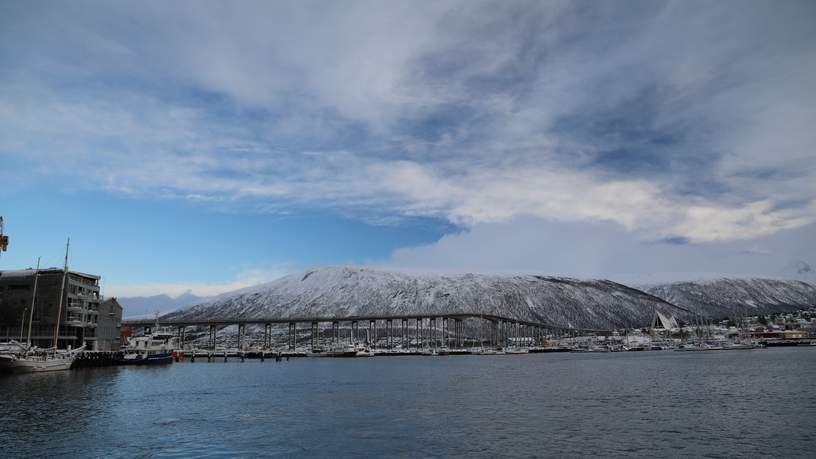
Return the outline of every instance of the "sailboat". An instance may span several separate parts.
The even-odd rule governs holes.
[[[39,258],[35,275],[34,287],[32,298],[31,315],[29,321],[27,344],[20,347],[20,352],[0,353],[0,370],[8,370],[14,372],[37,372],[66,370],[70,369],[77,356],[84,350],[85,346],[75,349],[61,350],[57,349],[60,321],[66,280],[68,269],[68,251],[70,244],[70,237],[67,242],[57,318],[54,334],[53,347],[46,349],[39,349],[31,346],[31,320],[36,299],[36,293],[39,274]]]

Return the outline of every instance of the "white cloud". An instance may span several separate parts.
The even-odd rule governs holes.
[[[399,4],[391,2],[202,4],[181,2],[172,4],[97,4],[90,8],[11,7],[0,26],[0,84],[0,155],[12,155],[61,174],[74,174],[79,184],[115,192],[178,198],[218,205],[277,211],[304,205],[340,208],[371,220],[407,216],[437,216],[466,227],[509,222],[528,217],[561,222],[614,222],[644,240],[678,236],[697,242],[747,239],[816,222],[815,93],[810,87],[816,75],[810,4],[791,2],[783,8],[759,3],[694,6],[684,2],[639,4],[630,8],[595,3],[590,13],[573,2],[523,3],[441,2]],[[55,25],[51,34],[40,33],[43,20]]]
[[[504,273],[527,273],[585,278],[606,278],[630,284],[687,280],[716,277],[768,277],[787,278],[796,277],[789,267],[794,260],[816,261],[816,247],[809,243],[816,232],[816,224],[809,225],[743,241],[716,241],[693,244],[641,240],[617,224],[609,222],[583,223],[566,223],[527,218],[499,224],[480,224],[460,233],[447,235],[433,243],[396,250],[384,265],[396,268],[461,272]]]
[[[123,297],[148,296],[160,294],[166,294],[172,297],[176,297],[188,291],[198,296],[215,296],[272,281],[298,270],[294,265],[283,265],[275,267],[250,269],[241,272],[229,280],[210,282],[193,281],[187,282],[169,282],[111,285],[103,285],[102,293],[106,296]]]

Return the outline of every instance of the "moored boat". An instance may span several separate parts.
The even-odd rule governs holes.
[[[172,355],[175,348],[177,338],[172,333],[158,331],[158,332],[131,338],[128,344],[123,350],[123,355],[118,361],[119,364],[126,365],[143,365],[166,364],[172,363],[173,359]]]
[[[504,353],[508,355],[519,355],[528,354],[529,350],[525,348],[507,348]]]
[[[325,356],[330,357],[342,357],[346,358],[357,357],[370,357],[374,355],[369,348],[361,345],[345,345],[347,346],[335,347],[324,353]]]
[[[21,354],[0,354],[0,369],[17,373],[23,373],[68,370],[70,369],[77,356],[84,350],[85,346],[72,350],[39,349],[27,351]]]

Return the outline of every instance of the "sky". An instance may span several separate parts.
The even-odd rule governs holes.
[[[315,266],[350,265],[419,270],[547,274],[641,282],[716,276],[796,277],[816,262],[816,10],[813,1],[509,1],[133,2],[0,2],[0,208],[11,244],[0,260],[0,270],[33,266],[40,255],[45,266],[60,266],[66,238],[71,237],[71,268],[102,275],[103,294],[122,296],[193,293],[210,296]]]

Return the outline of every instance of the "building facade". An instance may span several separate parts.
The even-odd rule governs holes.
[[[63,278],[65,283],[60,321],[59,340],[57,344],[59,348],[76,347],[86,344],[89,349],[109,349],[118,345],[118,335],[121,324],[121,308],[115,300],[102,308],[103,301],[99,294],[99,276],[72,271],[65,273],[62,269],[50,268],[37,271],[32,269],[8,271],[0,271],[0,341],[26,339],[30,322],[32,344],[41,347],[52,347],[59,306],[59,299]],[[36,298],[32,314],[31,310],[36,276]],[[117,334],[115,341],[111,336]]]
[[[95,330],[96,336],[93,342],[94,350],[105,351],[119,351],[121,344],[122,332],[122,307],[115,298],[109,298],[102,301],[99,305],[98,321]]]

